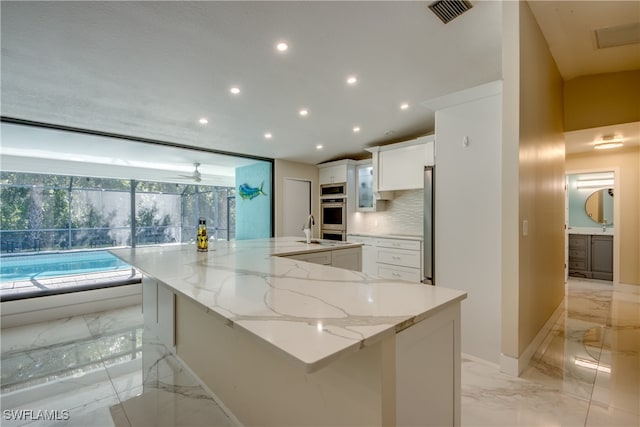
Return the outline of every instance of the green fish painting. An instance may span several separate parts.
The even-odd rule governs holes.
[[[263,187],[264,181],[259,188],[251,187],[246,183],[239,185],[239,193],[242,199],[251,200],[261,195],[267,196],[263,191]]]

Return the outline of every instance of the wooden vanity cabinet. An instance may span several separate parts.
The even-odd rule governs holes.
[[[576,277],[589,278],[613,281],[613,236],[605,235],[569,234],[569,276]]]

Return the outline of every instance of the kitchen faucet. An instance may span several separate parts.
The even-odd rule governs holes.
[[[311,243],[311,240],[312,228],[315,224],[315,220],[312,214],[310,214],[304,223],[302,228],[305,234],[307,244]]]

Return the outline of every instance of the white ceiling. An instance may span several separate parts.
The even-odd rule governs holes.
[[[418,104],[424,100],[501,78],[501,14],[499,2],[476,2],[470,11],[445,26],[428,8],[426,2],[2,2],[2,115],[254,155],[315,163],[350,154],[362,154],[365,146],[427,133],[434,130],[434,113]],[[286,40],[291,48],[283,54],[275,50],[276,42]],[[348,75],[356,75],[359,81],[353,88],[345,83]],[[230,95],[229,88],[236,85],[243,91],[237,96]],[[310,110],[306,119],[297,114],[302,106]],[[199,117],[209,118],[206,127],[198,123]],[[274,134],[270,141],[263,139],[265,131]],[[402,102],[410,103],[410,109],[399,110]],[[351,131],[355,125],[362,129],[357,135]]]
[[[2,84],[1,109],[4,116],[265,157],[317,163],[340,157],[362,155],[365,147],[431,132],[434,128],[434,112],[420,105],[423,101],[501,78],[501,6],[499,1],[472,1],[474,8],[445,26],[426,8],[431,1],[334,2],[1,2]],[[640,3],[605,1],[529,2],[564,78],[597,73],[640,68],[639,45],[596,50],[593,43],[593,29],[640,21]],[[275,44],[284,39],[291,47],[286,53],[276,52]],[[345,84],[348,75],[359,77],[355,87]],[[229,93],[230,86],[238,86],[242,92],[236,96]],[[309,108],[308,118],[297,115],[301,107]],[[206,126],[197,122],[202,116],[210,121]],[[402,102],[411,104],[408,110],[399,110]],[[271,141],[263,138],[265,131],[273,134]],[[355,125],[362,129],[358,134],[351,131]],[[190,167],[191,159],[184,160],[184,168]]]

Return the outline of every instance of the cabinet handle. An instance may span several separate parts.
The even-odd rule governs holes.
[[[398,256],[392,256],[392,259],[398,260],[401,258]]]
[[[402,276],[398,273],[394,272],[391,274],[395,277],[399,277]]]

